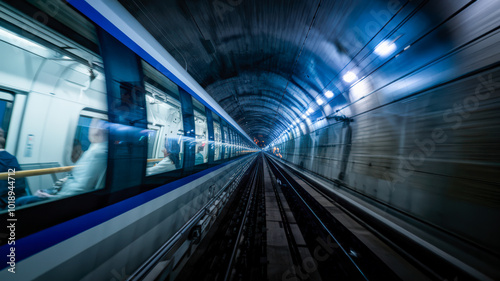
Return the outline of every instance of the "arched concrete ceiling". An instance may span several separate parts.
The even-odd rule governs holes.
[[[276,1],[256,0],[119,0],[124,6],[206,90],[250,136],[266,144],[273,140],[311,108],[315,119],[325,116],[324,108],[315,103],[319,96],[333,107],[348,103],[348,95],[342,95],[348,87],[341,77],[351,66],[368,71],[383,63],[382,59],[373,54],[373,50],[383,39],[398,40],[416,26],[428,28],[432,21],[427,16],[432,9],[428,0],[414,1],[392,0],[363,1],[359,0],[341,1],[318,0],[314,1],[288,0]],[[329,89],[336,97],[329,99],[323,95]]]

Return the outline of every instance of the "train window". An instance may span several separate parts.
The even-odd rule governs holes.
[[[163,90],[146,82],[146,103],[148,123],[148,156],[146,172],[146,176],[154,175],[182,168],[182,160],[183,156],[182,152],[183,142],[182,143],[183,127],[181,109],[179,100],[170,95]]]
[[[28,3],[24,3],[24,5],[29,3],[42,11],[46,14],[49,15],[61,23],[67,28],[69,28],[72,30],[78,31],[78,35],[83,37],[95,44],[97,44],[97,36],[94,24],[88,20],[78,12],[71,8],[68,4],[63,1],[51,1],[43,0],[45,1],[35,0],[24,0]]]
[[[179,87],[167,77],[143,60],[141,60],[143,71],[145,76],[144,79],[146,83],[154,87],[161,92],[168,94],[168,96],[175,100],[180,100],[179,93]]]
[[[228,159],[230,154],[230,140],[227,125],[223,125],[224,144],[224,159]]]
[[[10,118],[12,113],[12,109],[13,103],[14,98],[12,94],[6,92],[0,91],[0,127],[3,131],[3,137],[7,140],[7,136],[10,122]]]
[[[183,123],[180,103],[179,98],[179,90],[177,85],[145,61],[141,60],[143,70],[146,90],[146,102],[148,126],[148,157],[146,169],[146,176],[154,175],[182,168],[183,158],[183,144],[182,140],[183,130]]]
[[[27,37],[0,26],[0,87],[16,94],[5,100],[6,94],[0,91],[0,123],[4,129],[10,128],[9,145],[2,151],[5,165],[0,172],[0,185],[5,185],[5,168],[16,168],[16,183],[15,194],[17,207],[37,202],[41,203],[96,190],[104,186],[107,163],[107,147],[108,125],[106,121],[107,102],[105,78],[100,68],[90,61],[100,61],[96,54],[84,58],[76,56],[48,43],[33,36]],[[98,118],[82,114],[88,109],[102,117]],[[74,49],[82,49],[78,53],[91,54],[86,50],[68,42]],[[5,202],[7,194],[1,193],[0,201]],[[0,142],[5,146],[5,138],[1,137]],[[5,207],[0,202],[0,209]]]
[[[195,127],[196,143],[195,165],[203,164],[208,162],[208,127],[206,115],[205,106],[200,103],[200,102],[193,98],[193,106]]]
[[[221,156],[222,150],[222,141],[220,120],[219,116],[212,112],[214,127],[214,144],[215,142],[214,151],[214,161],[218,161],[221,160],[222,154]]]
[[[241,146],[240,145],[240,137],[241,136],[237,135],[237,155],[240,155]]]
[[[231,147],[231,151],[230,156],[232,159],[235,155],[235,142],[234,133],[233,129],[229,129],[230,142],[229,142]]]

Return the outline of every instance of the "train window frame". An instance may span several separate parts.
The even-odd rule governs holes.
[[[209,141],[208,134],[208,119],[206,111],[206,106],[192,96],[193,108],[193,117],[195,125],[195,159],[194,166],[202,165],[208,163],[208,149],[209,149],[208,145]],[[203,152],[200,153],[203,157],[203,162],[199,163],[196,163],[196,157],[198,154],[198,150],[201,144],[203,148]],[[202,119],[201,125],[205,131],[205,134],[196,130],[201,126],[197,126],[197,120]]]
[[[223,157],[224,160],[230,159],[230,149],[229,128],[227,124],[228,123],[222,123],[222,127],[223,143],[224,150]]]
[[[217,119],[213,117],[213,121],[214,141],[214,161],[217,162],[223,159],[222,150],[222,144],[223,146],[222,139],[222,126],[219,119],[217,115],[213,114],[213,116],[217,116]],[[217,127],[218,131],[216,129]],[[217,151],[217,156],[216,154]]]
[[[4,132],[3,133],[3,137],[7,140],[8,133],[10,125],[10,121],[12,117],[14,103],[15,101],[14,94],[8,92],[1,89],[0,90],[0,102],[5,102],[5,108],[3,116],[0,116],[0,118],[2,118],[0,122],[0,128],[2,128]],[[7,145],[7,143],[5,143],[5,148]],[[10,104],[10,107],[7,106]]]
[[[182,116],[180,100],[176,98],[175,93],[158,83],[154,79],[150,78],[148,80],[155,84],[154,85],[149,82],[145,82],[147,120],[147,126],[148,130],[156,130],[155,144],[152,146],[153,150],[150,159],[149,142],[149,137],[148,142],[147,162],[145,168],[145,177],[149,178],[153,176],[180,170],[183,168],[183,143],[179,141],[184,132],[183,116]],[[161,103],[171,108],[169,109],[178,111],[179,115],[179,121],[173,123],[181,129],[178,128],[176,132],[173,131],[169,132],[168,131],[173,120],[169,120],[170,116],[165,116],[164,120],[166,124],[158,123],[151,107],[152,105]],[[178,162],[173,170],[171,166],[174,163],[167,163],[166,156],[161,154],[167,140],[177,140],[178,146]],[[165,170],[151,169],[159,164],[164,165]],[[143,67],[145,66],[149,67],[149,73],[155,70],[148,64],[143,62]],[[163,81],[169,81],[172,83],[167,77]],[[154,120],[150,120],[149,115],[150,114]],[[156,163],[151,166],[150,167],[151,163]],[[157,76],[160,74],[156,72]]]
[[[69,195],[64,195],[60,197],[52,198],[45,200],[36,201],[18,205],[19,209],[30,209],[36,206],[51,204],[55,202],[88,194],[99,192],[101,192],[106,189],[107,167],[107,162],[109,155],[107,148],[106,150],[105,169],[100,174],[95,187],[91,190],[84,191]],[[98,119],[107,123],[108,124],[107,115],[96,110],[83,108],[78,116],[78,121],[73,131],[72,138],[73,140],[77,139],[77,134],[79,133],[80,121],[84,118],[89,118],[92,123],[94,119]],[[70,176],[74,166],[62,166],[58,169],[62,169],[71,167],[71,170],[65,172],[61,171],[57,172],[60,174],[64,173],[65,177],[57,178],[56,174],[51,174],[58,179],[52,187],[35,189],[48,193],[50,195],[58,193],[51,193],[57,186],[61,187],[65,182],[68,176]],[[104,142],[108,147],[108,138]],[[82,151],[80,158],[84,152],[88,150],[88,148]],[[108,131],[109,135],[109,130],[106,126],[104,129]],[[0,213],[2,213],[7,210],[0,210]],[[71,158],[71,155],[67,156]],[[30,195],[31,192],[27,194]],[[72,163],[78,162],[76,161]]]

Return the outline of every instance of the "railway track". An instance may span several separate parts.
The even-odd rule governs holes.
[[[300,280],[307,280],[309,271],[317,270],[322,279],[327,280],[334,278],[338,280],[399,280],[400,278],[362,243],[352,232],[343,225],[306,191],[270,157],[266,157],[269,167],[275,176],[281,191],[284,195],[303,236],[307,246],[312,254],[312,259],[304,260],[296,266],[295,271],[302,271],[294,276]]]
[[[265,219],[263,219],[265,209],[262,188],[262,156],[258,156],[254,161],[252,168],[248,170],[228,203],[228,207],[214,225],[214,230],[209,233],[199,246],[200,252],[192,257],[175,280],[265,280],[265,263],[260,263],[265,255]]]
[[[233,194],[225,209],[214,225],[213,229],[200,244],[198,254],[194,254],[179,275],[177,280],[292,280],[396,280],[407,279],[397,274],[385,263],[350,229],[344,225],[346,221],[339,221],[330,207],[326,207],[325,202],[331,202],[325,194],[313,192],[312,188],[286,171],[276,160],[261,153],[243,177],[240,185]],[[422,279],[420,273],[414,275],[414,280]],[[370,232],[358,226],[357,232]]]

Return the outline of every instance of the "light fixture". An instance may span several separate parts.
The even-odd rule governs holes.
[[[323,99],[319,98],[317,98],[316,101],[318,105],[322,105],[324,103]]]
[[[307,111],[307,113],[308,115],[314,112],[315,111],[311,108],[310,107]]]
[[[391,54],[395,51],[397,47],[394,41],[390,41],[386,40],[384,41],[383,41],[374,49],[374,53],[382,57],[385,57]]]
[[[307,117],[304,113],[302,116],[303,119]]]
[[[345,82],[350,83],[358,79],[357,75],[353,72],[352,71],[348,71],[348,72],[344,74],[343,79]]]
[[[326,91],[324,95],[326,96],[324,97],[331,98],[335,95],[334,94],[332,91],[328,90],[329,91]]]
[[[36,43],[32,41],[20,36],[15,33],[3,28],[0,28],[0,40],[4,41],[12,45],[36,54],[45,58],[50,56],[51,51],[43,46]]]

